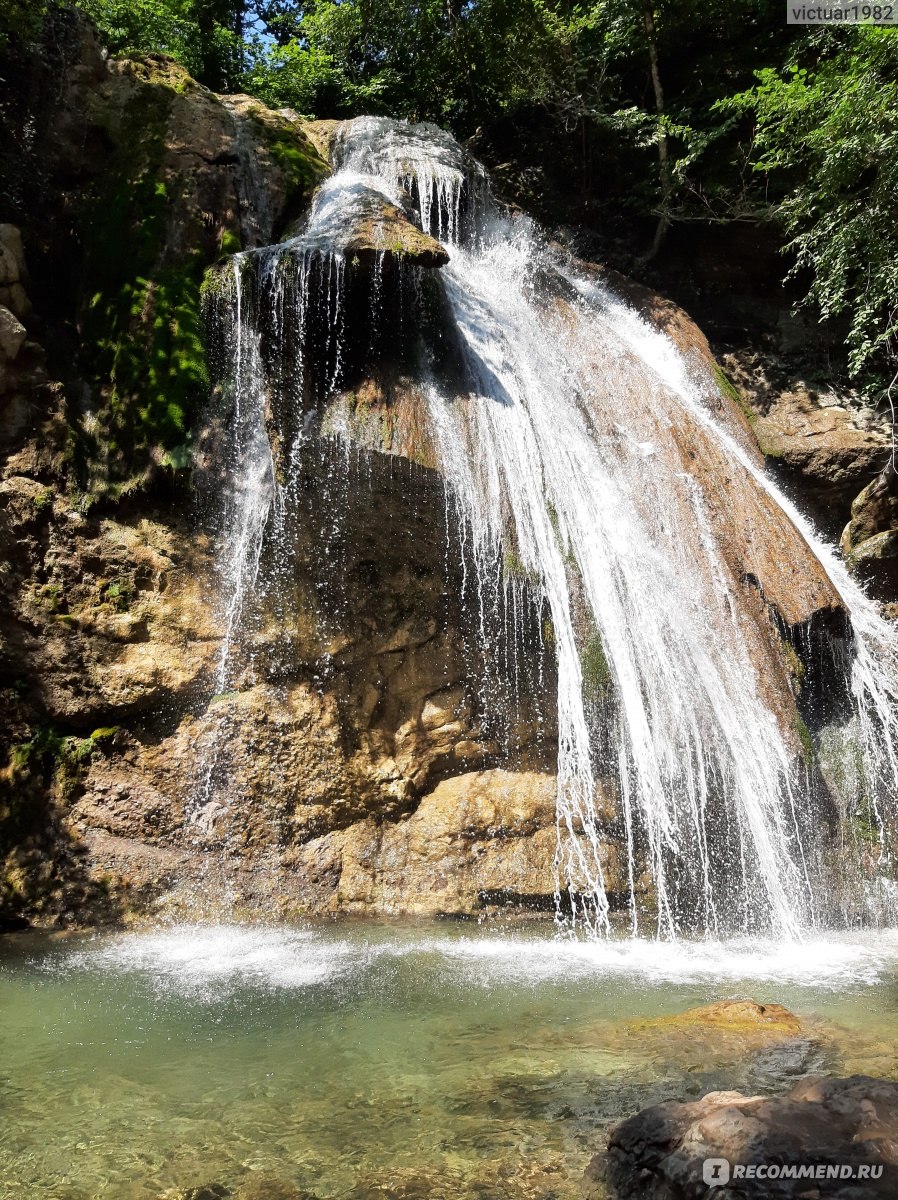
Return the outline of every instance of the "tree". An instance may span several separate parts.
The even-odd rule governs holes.
[[[848,316],[849,370],[873,387],[883,361],[898,367],[898,172],[898,29],[863,26],[848,30],[825,31],[806,44],[805,65],[796,60],[784,70],[765,68],[757,72],[757,84],[720,105],[723,109],[752,115],[756,123],[754,167],[780,185],[783,194],[775,210],[787,233],[795,261],[792,273],[810,271],[811,281],[807,299],[817,305],[822,317]]]
[[[168,54],[183,64],[200,82],[217,91],[237,90],[244,71],[244,31],[246,20],[246,0],[76,0],[77,5],[94,21],[107,48],[114,54],[158,52]]]

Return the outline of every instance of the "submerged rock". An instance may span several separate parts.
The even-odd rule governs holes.
[[[295,1187],[291,1184],[266,1176],[253,1176],[242,1182],[236,1193],[235,1200],[318,1200],[313,1193]]]
[[[183,1190],[171,1191],[165,1193],[161,1200],[224,1200],[232,1194],[228,1188],[221,1184],[213,1183],[206,1185],[194,1186]]]
[[[776,1035],[801,1033],[802,1025],[798,1018],[780,1004],[761,1004],[753,1000],[719,1000],[678,1014],[657,1018],[641,1023],[633,1028],[642,1029],[681,1029],[693,1027],[715,1028],[733,1032],[764,1031]]]
[[[795,1085],[784,1097],[745,1096],[738,1092],[713,1092],[690,1104],[671,1101],[655,1105],[618,1124],[609,1135],[607,1158],[598,1155],[587,1170],[583,1188],[586,1200],[604,1200],[606,1179],[616,1200],[684,1200],[706,1196],[729,1200],[765,1200],[772,1197],[845,1200],[870,1200],[895,1196],[898,1189],[898,1084],[863,1076],[835,1079],[812,1076]],[[766,1168],[761,1178],[739,1178],[735,1167]],[[797,1169],[814,1169],[815,1176],[798,1178],[783,1177],[783,1168]],[[703,1166],[707,1160],[718,1160],[720,1174],[711,1177]],[[831,1179],[816,1177],[817,1167],[837,1170]]]

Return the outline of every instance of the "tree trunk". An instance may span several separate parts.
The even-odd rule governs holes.
[[[647,42],[656,113],[659,120],[660,135],[657,143],[661,189],[661,211],[651,247],[642,261],[647,262],[656,256],[660,249],[670,225],[669,207],[672,188],[669,139],[661,124],[665,112],[663,88],[660,75],[655,20],[651,0],[642,0],[643,23]]]

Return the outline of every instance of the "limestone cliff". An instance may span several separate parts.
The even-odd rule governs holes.
[[[396,912],[474,914],[497,905],[551,906],[554,887],[554,676],[538,613],[527,633],[531,684],[517,695],[513,731],[503,726],[487,686],[497,666],[477,659],[476,615],[464,605],[464,571],[445,491],[422,429],[420,397],[397,361],[358,362],[353,386],[331,397],[322,433],[303,464],[305,509],[290,579],[244,634],[249,671],[225,694],[212,694],[224,631],[207,498],[214,485],[222,412],[205,404],[210,382],[201,309],[203,273],[222,255],[267,244],[293,229],[328,170],[329,128],[239,97],[215,97],[166,59],[106,61],[85,26],[66,28],[60,74],[30,97],[42,140],[17,147],[20,188],[0,233],[0,590],[0,741],[0,918],[66,923],[227,905],[271,912]],[[766,635],[758,649],[797,753],[793,635],[841,616],[840,604],[815,560],[771,503],[760,516],[770,530],[767,545],[751,539],[748,505],[736,520],[725,466],[694,431],[679,430],[677,452],[717,482],[712,509],[731,542],[730,567]],[[346,251],[364,271],[385,255],[439,269],[447,252],[394,209],[361,197],[358,223],[347,232]],[[723,421],[760,462],[751,426],[730,391],[716,387],[708,344],[683,312],[647,293],[629,296],[696,358]],[[625,888],[617,847],[609,842],[604,866],[612,895]],[[40,176],[40,194],[32,205],[23,189],[29,161]],[[327,436],[336,430],[353,446],[352,456]]]

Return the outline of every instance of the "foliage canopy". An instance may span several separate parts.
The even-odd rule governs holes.
[[[93,18],[110,53],[161,52],[175,57],[201,82],[219,91],[247,91],[275,107],[288,106],[308,116],[347,117],[365,112],[436,121],[488,151],[495,163],[507,157],[522,165],[515,192],[528,205],[562,214],[560,219],[606,228],[623,219],[646,231],[657,220],[659,235],[673,222],[779,221],[791,252],[790,266],[823,316],[849,319],[850,370],[874,389],[894,374],[898,302],[898,213],[890,199],[898,193],[898,29],[859,27],[818,31],[785,26],[781,0],[553,0],[72,0]],[[37,10],[53,0],[0,0],[0,27],[25,36]]]

